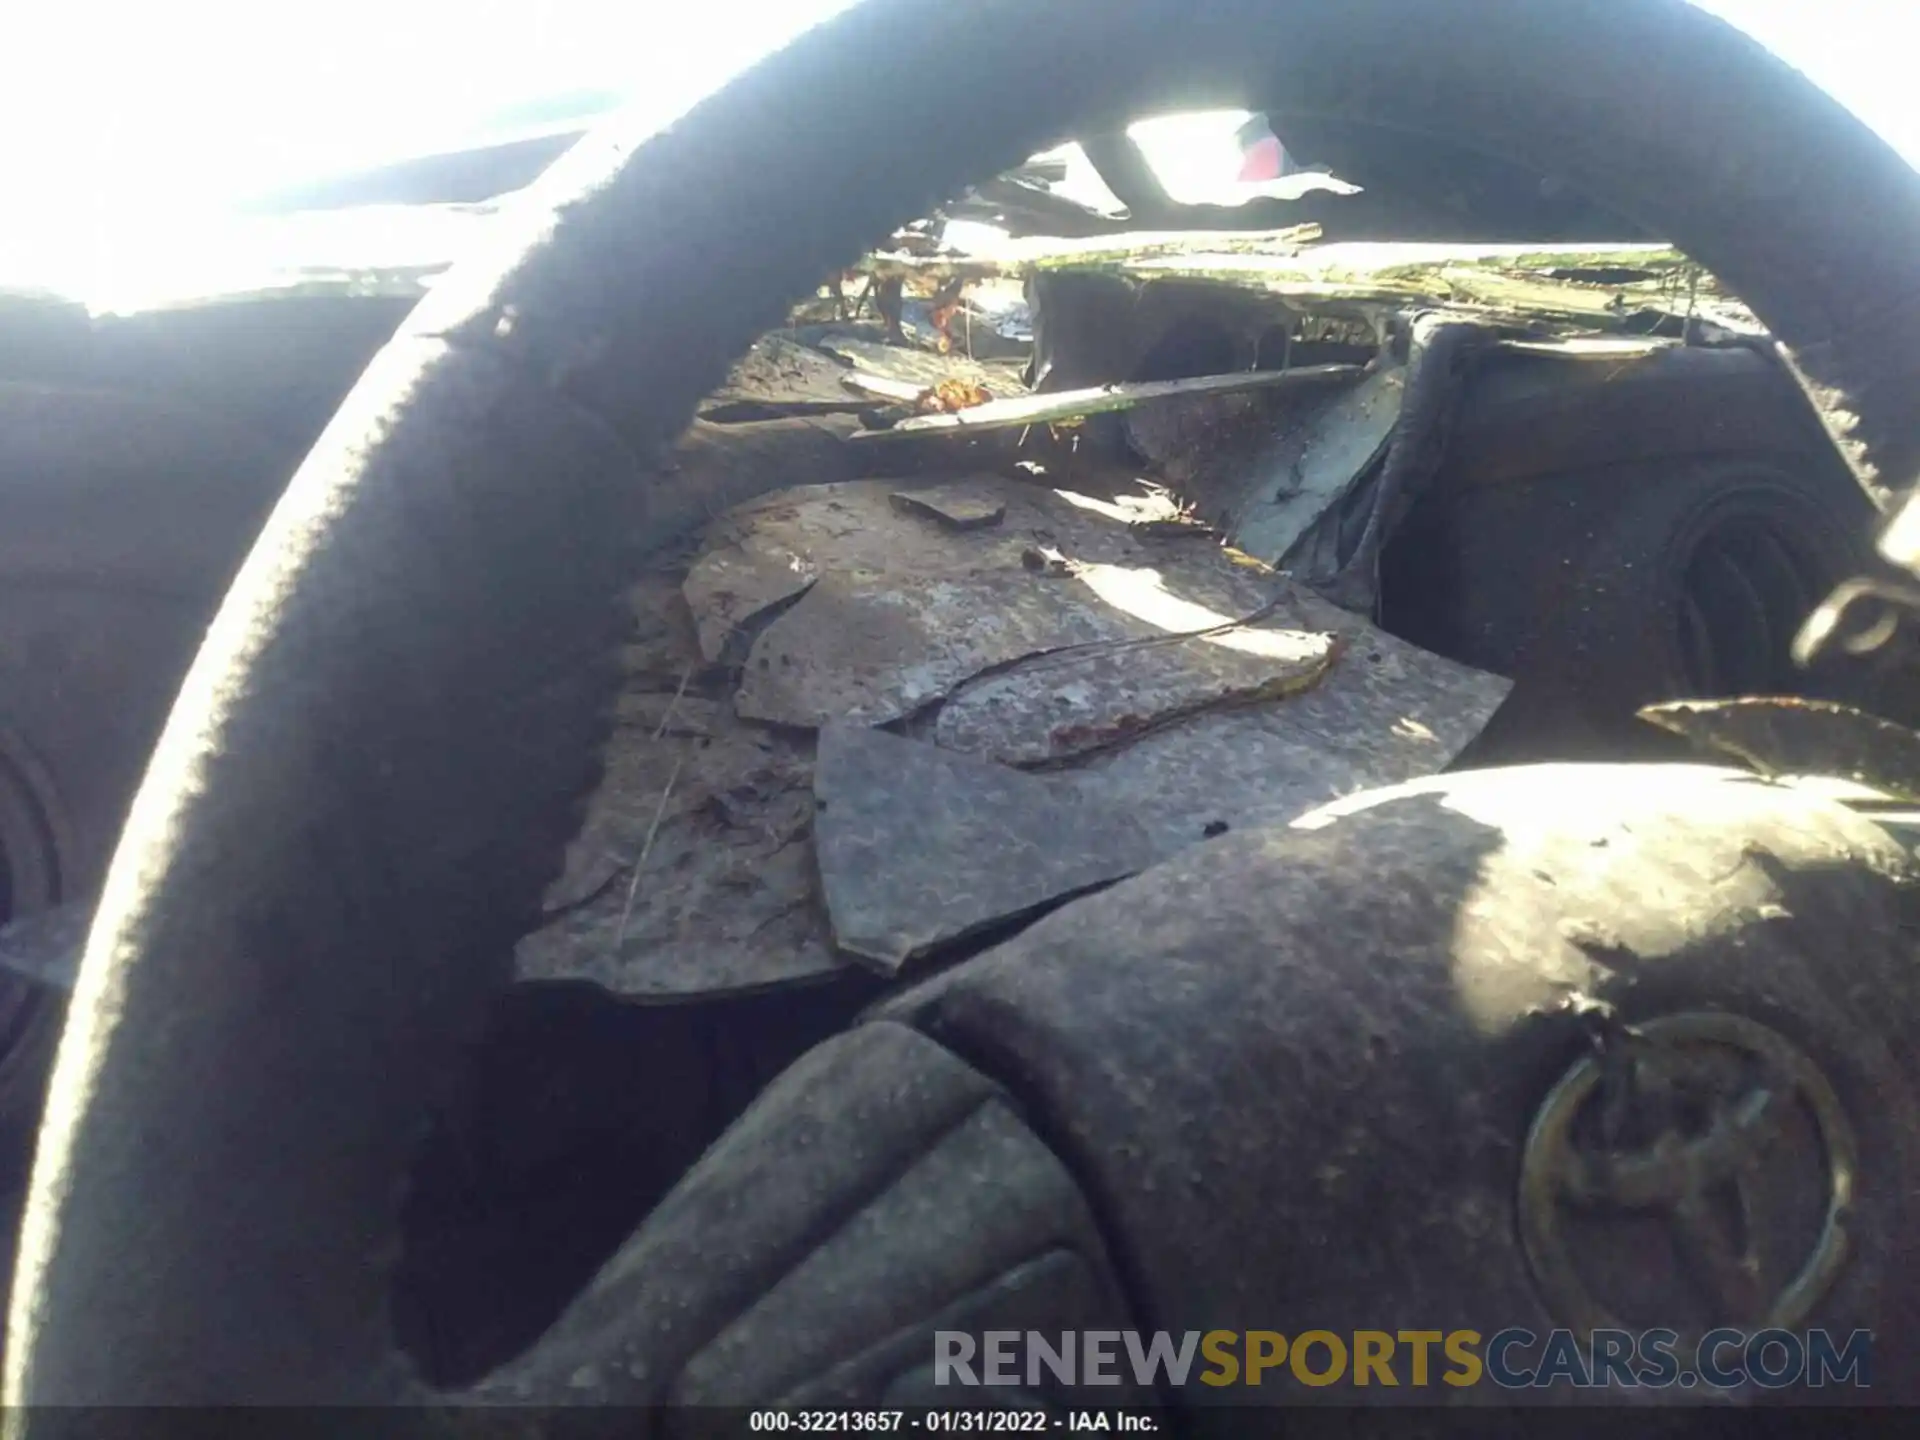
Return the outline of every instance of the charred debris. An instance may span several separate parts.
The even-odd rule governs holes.
[[[632,1000],[663,1001],[753,992],[862,968],[884,977],[976,949],[1068,899],[1223,835],[1287,821],[1351,792],[1435,773],[1480,744],[1512,687],[1496,666],[1431,643],[1415,623],[1422,596],[1382,598],[1382,560],[1453,449],[1460,401],[1475,376],[1555,365],[1601,391],[1654,383],[1702,351],[1742,351],[1753,369],[1780,370],[1762,326],[1710,276],[1660,243],[1326,242],[1317,227],[993,237],[961,247],[929,223],[908,228],[831,280],[750,349],[665,458],[662,520],[691,538],[657,560],[635,589],[627,685],[604,780],[539,929],[519,947],[524,981],[583,981]],[[82,925],[20,932],[9,969],[67,978]]]
[[[690,542],[659,560],[636,588],[627,688],[605,779],[539,930],[521,944],[522,979],[587,981],[630,999],[662,1001],[764,990],[861,966],[884,975],[976,947],[1073,896],[1228,833],[1286,821],[1342,795],[1443,770],[1474,743],[1509,693],[1508,679],[1408,641],[1381,608],[1380,558],[1447,454],[1458,400],[1470,375],[1552,356],[1611,379],[1704,347],[1768,350],[1762,327],[1709,276],[1662,244],[1325,243],[1318,228],[1005,237],[960,249],[927,224],[908,228],[827,284],[751,348],[664,461]],[[83,926],[21,931],[14,969],[67,977]]]
[[[1232,832],[1289,821],[1327,800],[1443,770],[1473,744],[1510,690],[1508,679],[1412,643],[1381,623],[1380,556],[1440,464],[1465,378],[1485,367],[1551,354],[1617,374],[1688,348],[1765,346],[1753,317],[1671,248],[1322,243],[1313,228],[1010,239],[959,250],[914,227],[833,279],[750,350],[666,463],[708,509],[699,536],[640,585],[626,724],[601,795],[553,898],[553,923],[521,946],[523,979],[585,979],[637,1000],[753,990],[857,968],[888,978],[975,950],[1072,897]]]

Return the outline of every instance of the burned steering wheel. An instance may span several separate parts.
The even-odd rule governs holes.
[[[1149,110],[1281,94],[1298,111],[1443,134],[1561,176],[1682,245],[1749,300],[1839,416],[1863,479],[1892,493],[1920,472],[1920,287],[1912,282],[1920,177],[1809,83],[1719,22],[1673,0],[989,0],[963,5],[872,0],[802,39],[655,134],[616,125],[582,143],[498,222],[495,248],[441,283],[367,372],[278,505],[193,666],[125,831],[89,944],[42,1132],[10,1321],[6,1403],[388,1402],[422,1394],[393,1343],[386,1305],[398,1205],[416,1143],[577,824],[608,724],[624,583],[644,552],[690,527],[703,511],[645,464],[781,306],[891,227],[1055,138]],[[1065,1229],[1043,1244],[970,1221],[965,1243],[1014,1267],[1065,1254],[1086,1315],[1135,1306],[1174,1328],[1266,1323],[1271,1295],[1330,1295],[1327,1266],[1284,1275],[1201,1243],[1168,1257],[1129,1173],[1174,1186],[1181,1123],[1219,1132],[1182,1201],[1185,1229],[1231,1232],[1271,1204],[1305,1225],[1309,1199],[1277,1200],[1269,1152],[1340,1140],[1255,1121],[1294,1102],[1276,1080],[1250,1112],[1248,1057],[1279,1065],[1313,1034],[1238,1020],[1170,1041],[1194,1015],[1346,1014],[1355,992],[1269,963],[1275,923],[1312,935],[1340,905],[1339,865],[1290,859],[1326,882],[1304,913],[1220,922],[1205,942],[1173,934],[1152,873],[1102,899],[1131,915],[1135,936],[1188,986],[1147,1019],[1125,997],[1138,967],[1104,958],[1077,906],[1023,941],[1021,975],[973,988],[953,977],[870,1027],[862,1064],[896,1066],[880,1097],[829,1104],[859,1066],[844,1054],[806,1061],[774,1104],[819,1104],[812,1161],[780,1150],[781,1125],[749,1115],[739,1140],[788,1166],[745,1185],[712,1158],[514,1382],[522,1393],[624,1399],[728,1393],[722,1362],[688,1358],[711,1341],[763,1356],[812,1310],[751,1301],[798,1266],[819,1226],[867,1215],[880,1238],[947,1233],[1006,1154],[1027,1155]],[[818,1164],[823,1146],[886,1147],[888,1127],[965,1143],[932,1209],[862,1210]],[[1875,917],[1891,906],[1899,856],[1807,801],[1787,868],[1865,854],[1855,909]],[[1221,904],[1285,842],[1249,836],[1178,865],[1189,908]],[[1456,874],[1417,839],[1459,805],[1354,822],[1405,875]],[[920,93],[930,68],[992,80],[997,94],[959,129]],[[1111,1033],[1077,1046],[1050,1029],[1072,966],[1101,975],[1081,1019]],[[1888,1084],[1898,1111],[1912,1084],[1865,1041],[1838,1089]],[[1381,1053],[1422,1049],[1425,1020],[1379,993]],[[698,1236],[744,1208],[772,1216],[761,1250]],[[1555,849],[1557,832],[1481,816],[1514,854]],[[1565,1061],[1565,1027],[1514,1060],[1534,1080]],[[1110,1163],[1129,1124],[1153,1162],[1141,1173]],[[1412,956],[1426,919],[1362,941]],[[1436,1074],[1433,1087],[1507,1084],[1485,1067]],[[1359,1281],[1392,1268],[1385,1250],[1345,1256]],[[1715,813],[1764,829],[1783,822],[1741,800]],[[1293,1083],[1325,1086],[1347,1072],[1323,1054]],[[1869,1311],[1900,1275],[1844,1291]],[[1144,1109],[1119,1119],[1095,1102],[1125,1093]],[[619,1283],[652,1265],[644,1305]],[[795,1393],[804,1364],[760,1393]],[[997,1110],[987,1075],[1022,1098]],[[1901,1140],[1887,1187],[1915,1163]],[[1896,975],[1891,955],[1848,962]],[[720,1298],[687,1299],[696,1272]]]

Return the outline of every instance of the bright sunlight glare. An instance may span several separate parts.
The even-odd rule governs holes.
[[[470,143],[571,96],[620,95],[666,120],[708,89],[853,0],[714,0],[694,6],[613,0],[340,0],[321,7],[193,0],[137,7],[121,0],[43,0],[8,16],[6,49],[0,53],[0,181],[10,202],[0,236],[0,281],[90,295],[133,288],[138,274],[213,269],[238,263],[225,211],[275,186]],[[1920,109],[1911,102],[1908,0],[1697,0],[1758,38],[1850,106],[1912,160],[1920,161]],[[1234,163],[1232,134],[1243,114],[1155,119],[1135,132],[1177,199],[1208,198]]]
[[[222,215],[233,204],[277,186],[461,145],[513,128],[511,116],[568,96],[614,93],[664,123],[723,81],[854,0],[731,0],[662,9],[637,0],[332,0],[324,6],[193,0],[139,7],[120,0],[64,0],[9,14],[0,65],[0,185],[10,201],[0,236],[0,281],[90,296],[140,294],[146,277],[165,275],[176,288],[245,248]]]

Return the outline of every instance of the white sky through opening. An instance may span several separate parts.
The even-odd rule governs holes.
[[[0,238],[0,278],[12,284],[37,274],[57,289],[125,269],[133,256],[191,248],[200,224],[237,198],[290,182],[464,142],[484,118],[518,104],[568,92],[622,92],[670,116],[716,83],[852,0],[711,0],[695,7],[629,0],[330,0],[325,6],[210,0],[135,5],[128,0],[23,0],[9,15],[0,65],[0,183],[8,200]],[[1911,160],[1920,163],[1920,113],[1912,73],[1920,7],[1903,0],[1697,0],[1752,34],[1847,104]],[[1158,122],[1138,132],[1176,197],[1199,199],[1233,158],[1231,133],[1241,116],[1225,113]],[[952,104],[978,100],[978,86],[955,84]]]

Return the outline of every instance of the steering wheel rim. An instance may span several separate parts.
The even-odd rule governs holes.
[[[1444,132],[1556,174],[1667,235],[1742,292],[1841,416],[1862,481],[1887,487],[1920,471],[1920,427],[1901,407],[1920,371],[1920,298],[1907,255],[1920,226],[1920,176],[1811,84],[1719,21],[1672,0],[1060,0],[1047,5],[870,0],[790,45],[657,134],[630,116],[583,142],[500,220],[495,247],[443,281],[369,369],[279,503],[195,661],[127,823],[87,949],[40,1139],[9,1322],[5,1404],[387,1402],[419,1393],[391,1338],[385,1289],[412,1146],[537,909],[592,786],[612,699],[624,583],[640,549],[686,529],[703,512],[647,469],[731,362],[808,284],[962,184],[1066,134],[1148,108],[1288,96],[1290,108]],[[925,102],[923,75],[932,64],[998,79],[1005,92],[958,127]]]

